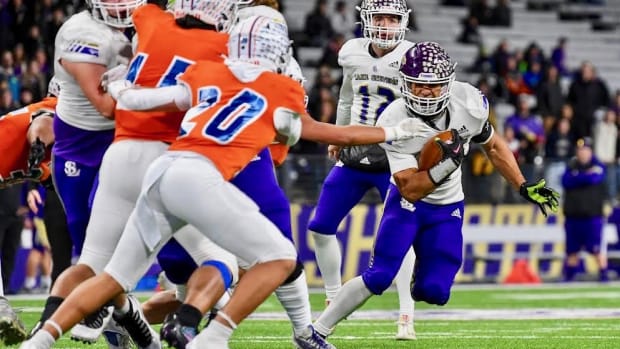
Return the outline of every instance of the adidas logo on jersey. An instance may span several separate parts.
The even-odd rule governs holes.
[[[458,131],[459,134],[467,133],[469,131],[466,127],[466,126],[463,125]]]
[[[389,64],[389,67],[399,69],[400,67],[400,62],[398,61],[394,61]]]
[[[359,162],[361,164],[370,165],[370,161],[369,161],[368,157],[366,157],[362,158]]]
[[[457,218],[462,219],[461,215],[460,210],[459,208],[456,208],[451,214],[452,217],[456,217]]]

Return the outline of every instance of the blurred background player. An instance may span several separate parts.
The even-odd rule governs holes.
[[[0,164],[0,189],[30,181],[49,181],[50,177],[49,163],[51,151],[47,148],[55,141],[52,126],[53,111],[56,104],[56,98],[49,97],[40,102],[29,105],[0,117],[0,153],[2,157]],[[4,296],[4,286],[0,284],[0,340],[6,345],[11,345],[21,341],[27,336],[23,325]],[[22,217],[13,217],[6,216],[0,219],[0,224],[15,228],[2,230],[10,233],[13,238],[21,235]],[[17,197],[15,204],[19,201],[19,194],[21,188],[9,188],[16,191]],[[14,216],[17,210],[14,206],[8,213]],[[2,205],[8,210],[12,201]],[[10,252],[3,252],[9,258]],[[3,278],[0,274],[0,283]]]
[[[558,201],[557,193],[545,186],[544,180],[534,183],[526,182],[514,157],[505,142],[493,129],[488,120],[489,106],[486,97],[477,89],[466,83],[455,81],[455,65],[442,47],[433,42],[420,42],[406,52],[400,67],[403,96],[390,105],[380,117],[378,125],[393,125],[408,117],[416,121],[413,139],[381,145],[386,148],[392,174],[392,179],[374,247],[372,264],[359,276],[347,282],[333,301],[315,322],[314,327],[323,336],[330,335],[338,323],[373,296],[382,294],[390,285],[410,247],[414,247],[417,258],[411,295],[414,300],[444,306],[449,300],[451,287],[462,262],[463,240],[462,233],[464,198],[461,181],[461,163],[471,141],[481,144],[492,162],[506,180],[528,200],[538,205],[546,216],[546,208],[557,211]],[[427,141],[443,130],[452,130],[452,142],[436,141],[443,150],[441,160],[428,170],[419,170],[416,156]]]
[[[339,51],[338,63],[343,69],[343,80],[338,103],[336,125],[374,125],[378,117],[391,102],[400,96],[398,70],[401,56],[414,44],[404,39],[408,26],[409,10],[404,0],[363,0],[359,9],[363,25],[364,38],[350,39]],[[316,259],[323,279],[328,304],[335,297],[341,287],[341,273],[342,255],[336,235],[340,222],[371,188],[376,188],[384,201],[390,179],[390,171],[384,150],[377,145],[340,148],[332,145],[328,148],[329,156],[338,161],[325,180],[316,206],[315,213],[308,226],[314,238]],[[400,308],[396,338],[402,340],[416,339],[413,321],[414,304],[409,293],[415,257],[412,248],[404,260],[402,268],[395,281],[399,297]]]
[[[46,304],[40,322],[45,322],[65,297],[81,282],[101,272],[112,255],[125,225],[138,197],[144,173],[152,161],[165,152],[169,145],[176,137],[183,113],[143,113],[120,109],[115,111],[116,128],[114,142],[106,151],[101,164],[99,181],[87,230],[84,248],[77,265],[63,274],[62,283],[53,289],[50,299],[55,300]],[[113,78],[111,74],[118,74],[142,86],[151,87],[167,86],[176,83],[176,76],[198,59],[222,60],[221,56],[226,52],[227,36],[215,31],[226,31],[234,17],[234,1],[176,1],[173,14],[161,10],[157,5],[148,4],[135,9],[132,18],[136,30],[137,42],[136,53],[127,71],[126,66],[119,66],[105,73],[104,80]],[[115,301],[119,306],[112,314],[111,310],[100,312],[92,320],[72,329],[72,338],[88,342],[96,341],[113,315],[116,322],[126,328],[135,343],[140,347],[158,346],[157,336],[149,326],[139,326],[144,321],[138,301],[132,298],[129,302],[123,296]],[[211,275],[219,279],[220,269],[225,270],[231,275],[236,275],[237,265],[233,256],[216,247],[217,251],[212,257],[226,255],[222,264],[211,268]],[[188,247],[192,255],[203,254],[203,243],[195,243]],[[197,43],[193,45],[175,46],[178,40]],[[203,240],[202,235],[196,232],[194,236]],[[106,332],[106,338],[115,334]],[[167,267],[164,260],[161,267]]]
[[[606,254],[601,249],[604,215],[603,210],[606,197],[605,184],[605,166],[593,154],[591,138],[578,139],[576,146],[575,157],[570,160],[562,177],[562,183],[564,190],[563,210],[565,217],[566,250],[565,273],[564,277],[565,281],[573,281],[580,267],[580,259],[579,254],[583,248],[596,258],[599,268],[599,281],[608,281],[607,262]]]
[[[45,224],[43,220],[44,214],[44,208],[42,202],[45,201],[45,186],[38,184],[32,190],[37,192],[42,199],[37,205],[36,212],[29,207],[27,217],[24,223],[28,226],[32,233],[31,245],[26,264],[26,271],[23,286],[20,292],[29,294],[36,293],[48,294],[52,283],[51,274],[52,266],[51,253],[47,231]],[[26,196],[31,195],[28,192]]]

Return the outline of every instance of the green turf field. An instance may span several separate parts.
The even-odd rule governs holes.
[[[416,328],[418,340],[414,342],[397,342],[392,339],[396,328],[397,298],[395,293],[390,292],[381,297],[374,297],[362,308],[339,326],[330,341],[340,349],[387,348],[439,349],[443,348],[510,349],[620,349],[620,284],[598,285],[557,285],[530,288],[514,287],[455,287],[450,303],[444,307],[435,307],[422,304],[416,304]],[[274,348],[292,348],[290,341],[290,326],[276,299],[271,297],[250,320],[246,320],[235,333],[230,347],[235,349]],[[29,329],[37,320],[43,300],[11,298],[14,307],[22,309],[21,316]],[[77,344],[65,337],[57,344],[56,348],[108,348],[103,342],[90,346]],[[313,311],[322,310],[324,299],[323,294],[319,292],[311,295]]]

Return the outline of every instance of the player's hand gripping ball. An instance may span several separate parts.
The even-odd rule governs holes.
[[[426,171],[439,163],[444,157],[443,150],[445,149],[436,141],[439,140],[447,144],[453,144],[453,134],[452,130],[447,130],[439,133],[428,140],[423,147],[420,153],[418,161],[418,167],[420,171]]]

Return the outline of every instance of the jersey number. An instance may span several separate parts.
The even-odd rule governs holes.
[[[377,95],[381,96],[385,101],[379,105],[379,106],[374,112],[373,116],[376,123],[376,120],[383,111],[391,102],[395,100],[395,94],[391,89],[380,86],[376,90]],[[360,86],[358,93],[362,96],[362,103],[360,115],[360,119],[364,121],[368,120],[369,107],[370,101],[370,93],[368,85]]]
[[[194,61],[178,56],[174,56],[168,67],[155,87],[162,87],[176,85],[176,77],[187,69]],[[129,66],[126,78],[129,82],[135,83],[141,70],[144,66],[148,58],[148,55],[143,53],[138,53],[131,62]]]
[[[216,111],[204,127],[202,131],[202,136],[211,139],[219,144],[226,144],[230,142],[247,127],[259,118],[265,110],[267,105],[266,99],[255,91],[247,88],[241,91],[231,98],[227,104]],[[217,103],[221,98],[221,92],[219,88],[215,86],[208,86],[199,89],[199,104],[188,111],[182,122],[180,130],[180,138],[190,133],[196,125],[192,120]]]

